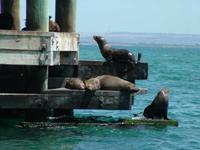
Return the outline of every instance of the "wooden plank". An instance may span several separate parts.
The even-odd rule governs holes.
[[[122,64],[116,63],[105,64],[104,62],[98,61],[79,61],[78,69],[78,77],[82,78],[83,80],[86,79],[97,76],[107,74],[117,76],[130,81],[139,80],[144,80],[148,78],[148,64],[146,63],[139,63],[137,64],[128,72],[123,75],[122,73],[124,69],[124,68],[128,67]],[[73,77],[73,74],[75,74],[76,70],[77,69],[73,68],[77,66],[64,65],[60,65],[62,66],[54,66],[49,68],[49,74],[50,80],[54,80],[52,79],[55,78],[62,77],[60,78],[69,77]]]
[[[131,108],[132,101],[131,99],[131,95],[125,92],[115,91],[102,91],[90,92],[82,90],[56,89],[58,90],[49,90],[45,92],[42,94],[27,94],[5,93],[1,93],[0,96],[0,108],[3,109],[51,109],[49,108],[56,109],[100,109],[121,110],[130,110]]]
[[[52,33],[44,32],[30,32],[32,31],[26,32],[10,31],[0,30],[0,64],[7,65],[59,65],[61,64],[76,65],[78,64],[79,56],[79,44],[78,46],[79,35],[74,33],[71,34],[67,33],[58,33],[50,32]]]
[[[82,61],[78,64],[80,64],[79,69],[79,76],[86,79],[93,77],[94,77],[105,74],[109,74],[121,77],[122,78],[129,80],[132,80],[147,79],[148,75],[148,64],[146,63],[140,63],[136,64],[133,68],[128,68],[130,67],[125,64],[123,64],[114,62],[106,63],[108,62],[94,61]],[[127,74],[125,70],[130,70],[127,72]]]
[[[16,31],[4,30],[0,30],[0,51],[1,49],[6,50],[23,50],[21,51],[28,50],[42,50],[43,46],[45,46],[46,47],[48,51],[78,51],[79,49],[79,44],[78,46],[79,40],[79,34],[74,33],[58,32],[53,32],[25,31]]]

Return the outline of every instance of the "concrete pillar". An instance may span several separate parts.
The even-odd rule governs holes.
[[[20,0],[1,0],[1,4],[0,8],[1,7],[0,9],[2,13],[8,13],[12,15],[13,19],[13,24],[12,29],[15,30],[20,30]]]
[[[29,30],[40,31],[48,32],[49,24],[48,25],[49,17],[49,13],[48,15],[49,9],[49,0],[27,0],[27,25]]]
[[[59,25],[61,29],[62,32],[75,32],[76,24],[76,0],[56,0],[56,21]]]

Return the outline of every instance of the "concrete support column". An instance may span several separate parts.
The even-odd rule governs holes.
[[[27,25],[29,30],[40,31],[48,32],[49,24],[48,25],[49,17],[49,13],[48,15],[49,9],[49,0],[27,0]]]
[[[56,21],[59,25],[61,29],[62,32],[75,32],[76,24],[76,0],[56,0]]]
[[[20,30],[20,0],[1,0],[0,3],[1,1],[0,8],[0,12],[4,13],[8,13],[12,15],[13,19],[13,24],[12,29],[15,30]]]

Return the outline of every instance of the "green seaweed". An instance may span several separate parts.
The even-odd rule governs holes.
[[[66,122],[24,122],[20,124],[22,126],[20,127],[33,128],[43,128],[47,127],[66,126],[106,126],[125,127],[131,127],[143,125],[150,126],[178,126],[178,121],[170,119],[171,120],[157,119],[149,119],[141,118],[137,119],[131,118],[119,118],[100,116],[89,116],[91,117],[72,118],[68,119],[68,121]]]

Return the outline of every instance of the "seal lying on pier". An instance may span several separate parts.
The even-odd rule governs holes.
[[[85,85],[83,81],[81,79],[77,78],[71,78],[66,80],[65,88],[72,89],[77,89],[84,90],[85,89]]]
[[[11,30],[13,26],[14,20],[11,14],[7,13],[1,13],[0,16],[0,29],[2,29]]]
[[[143,114],[146,118],[157,119],[164,119],[168,120],[167,114],[168,112],[168,102],[169,98],[168,93],[169,91],[166,89],[161,89],[156,96],[150,105],[145,108]]]
[[[94,40],[96,41],[98,45],[102,55],[106,60],[107,61],[123,62],[124,63],[134,64],[135,62],[135,57],[133,53],[128,50],[124,49],[122,49],[112,48],[103,37],[99,36],[93,36]]]
[[[139,90],[139,88],[135,87],[136,86],[132,83],[128,81],[122,79],[115,76],[107,75],[104,75],[100,76],[95,77],[97,78],[92,78],[88,80],[87,80],[83,83],[85,83],[85,88],[89,90],[99,90],[97,89],[106,90],[119,90],[128,91],[132,93],[138,92]]]

